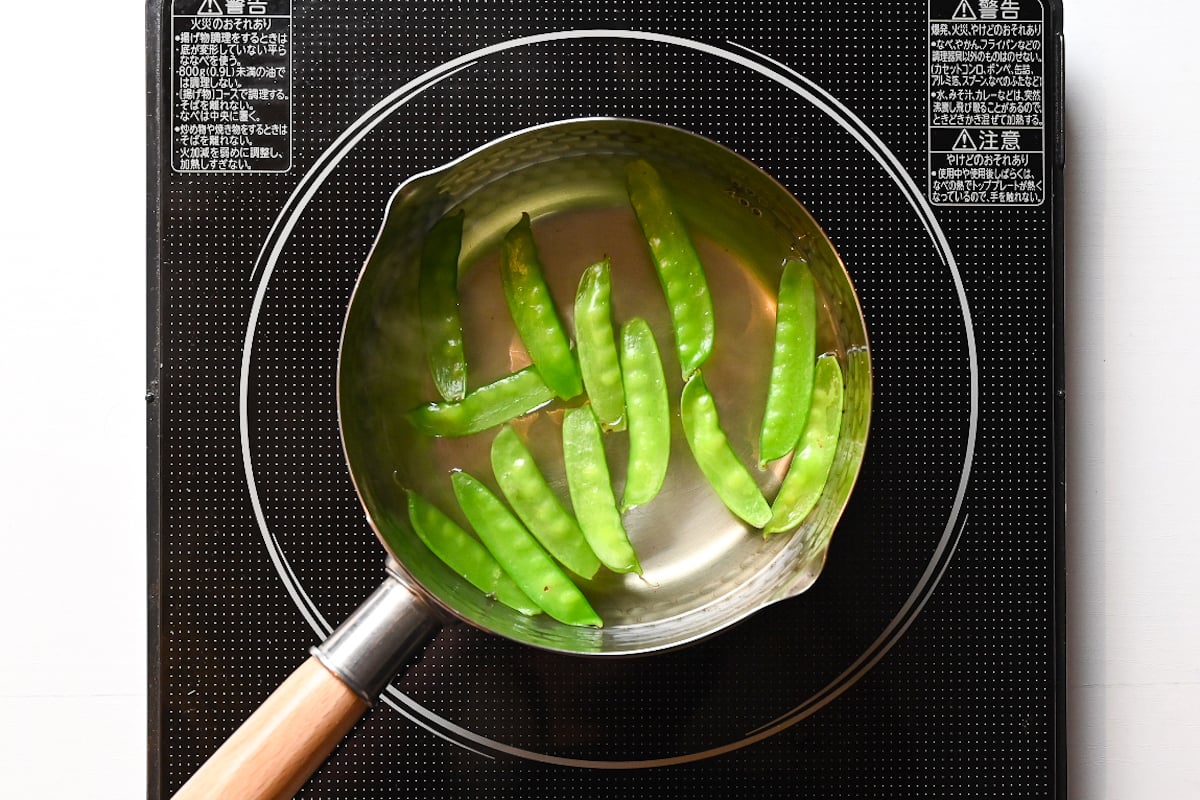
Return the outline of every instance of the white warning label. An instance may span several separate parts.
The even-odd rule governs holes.
[[[929,199],[938,206],[1037,206],[1045,201],[1045,89],[1043,8],[1039,0],[929,0],[929,107],[928,111]]]

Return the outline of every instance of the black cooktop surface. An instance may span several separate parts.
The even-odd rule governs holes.
[[[384,554],[365,520],[340,451],[335,386],[339,336],[351,290],[397,185],[510,132],[559,119],[604,116],[649,119],[703,134],[746,156],[784,184],[814,214],[844,259],[865,312],[874,369],[874,407],[866,461],[818,582],[803,596],[769,607],[727,632],[682,650],[640,658],[595,660],[536,651],[461,625],[444,628],[304,788],[301,798],[594,796],[603,791],[653,792],[657,796],[1064,798],[1063,723],[1060,10],[1032,0],[832,4],[815,2],[483,3],[175,0],[150,9],[151,129],[151,797],[168,797],[255,707],[381,580]]]

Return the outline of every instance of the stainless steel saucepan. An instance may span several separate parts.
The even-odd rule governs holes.
[[[864,455],[871,405],[871,367],[863,316],[847,272],[826,235],[792,194],[750,162],[708,139],[667,126],[635,120],[583,119],[549,124],[503,137],[433,172],[414,177],[398,189],[353,294],[342,334],[337,387],[340,424],[346,461],[368,519],[388,553],[386,580],[183,786],[176,798],[291,798],[414,652],[444,624],[462,621],[521,643],[560,653],[604,657],[646,654],[687,644],[721,631],[765,606],[804,592],[819,575],[834,528],[849,496]],[[671,465],[662,493],[651,503],[626,513],[626,525],[644,568],[643,577],[602,572],[581,586],[604,621],[603,628],[566,626],[543,615],[524,616],[482,594],[432,556],[408,526],[406,490],[416,490],[452,515],[456,512],[447,472],[459,468],[489,478],[488,450],[494,430],[454,440],[421,436],[406,420],[405,411],[436,397],[424,357],[417,297],[420,245],[437,219],[460,210],[466,215],[458,281],[471,386],[483,385],[529,363],[505,307],[498,271],[497,242],[522,214],[529,212],[552,294],[568,325],[575,288],[582,270],[604,256],[611,258],[615,317],[646,317],[659,340],[673,405]],[[832,472],[818,506],[796,532],[763,538],[729,513],[705,481],[686,446],[677,415],[681,382],[667,309],[626,194],[624,166],[638,158],[655,165],[695,238],[713,295],[716,321],[715,346],[704,371],[726,430],[745,463],[752,464],[770,367],[778,277],[786,258],[806,259],[820,291],[818,351],[838,354],[846,380],[844,423]],[[561,409],[553,404],[515,422],[553,486],[566,496],[561,460]],[[607,436],[608,458],[618,490],[626,463],[625,436]],[[788,464],[785,458],[754,474],[770,499]]]

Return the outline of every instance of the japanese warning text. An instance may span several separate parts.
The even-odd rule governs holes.
[[[929,37],[929,199],[936,205],[966,205],[1037,206],[1045,200],[1045,131],[1044,30],[1042,5],[1036,0],[930,0]]]
[[[172,167],[179,172],[282,172],[291,168],[291,56],[292,50],[290,0],[173,0],[170,118]]]

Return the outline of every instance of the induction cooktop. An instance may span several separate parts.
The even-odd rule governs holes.
[[[303,798],[618,796],[1064,798],[1062,8],[1035,0],[596,2],[300,2],[296,0],[171,0],[148,6],[149,106],[150,798],[167,798],[382,579],[384,556],[359,503],[341,451],[335,389],[340,328],[357,278],[396,186],[503,136],[552,121],[597,117],[645,119],[701,134],[750,159],[802,201],[839,251],[860,298],[870,338],[875,395],[866,458],[817,583],[801,596],[771,606],[718,636],[656,656],[600,660],[543,652],[458,624],[441,629],[298,794]]]

